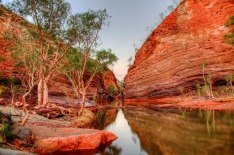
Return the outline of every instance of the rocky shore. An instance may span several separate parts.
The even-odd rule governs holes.
[[[11,129],[14,136],[14,139],[4,144],[5,148],[9,148],[15,150],[20,150],[29,152],[37,154],[44,154],[60,152],[69,152],[76,151],[74,152],[95,151],[100,151],[99,148],[104,148],[118,137],[112,133],[106,131],[102,131],[91,129],[78,128],[79,123],[82,124],[82,120],[76,120],[67,116],[59,118],[53,119],[49,119],[43,116],[38,115],[35,111],[30,112],[30,116],[25,126],[22,126],[19,122],[20,120],[18,115],[23,116],[25,115],[22,109],[17,109],[17,116],[13,107],[9,105],[0,105],[0,111],[6,115],[11,116],[11,123],[12,121]],[[1,152],[7,152],[7,150],[0,149]]]

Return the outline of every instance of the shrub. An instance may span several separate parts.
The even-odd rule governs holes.
[[[12,76],[6,79],[1,79],[1,84],[4,86],[8,86],[9,87],[13,84],[14,85],[15,84],[19,84],[20,83],[19,79],[15,78],[17,77]]]
[[[200,83],[196,84],[196,88],[198,96],[200,97],[202,94],[202,88],[200,84],[198,84]]]
[[[232,86],[230,87],[233,88],[233,84],[232,84],[234,81],[234,74],[229,74],[231,75],[227,75],[225,78],[225,79],[227,83],[227,85],[228,85]]]
[[[24,20],[23,20],[19,22],[21,23],[20,24],[24,26],[27,26],[28,22]]]
[[[220,86],[218,87],[217,88],[217,94],[220,95],[228,95],[229,94],[227,86]]]
[[[5,91],[5,87],[1,86],[0,87],[0,97]]]
[[[116,95],[117,93],[117,92],[114,85],[112,84],[110,84],[107,91],[110,95]]]
[[[233,15],[229,17],[227,21],[226,21],[224,25],[227,27],[234,25],[234,15]]]
[[[0,56],[0,62],[3,61],[4,61],[6,60],[7,59],[2,56]]]
[[[7,140],[8,139],[13,137],[13,134],[10,127],[10,123],[8,122],[6,123],[4,123],[0,124],[0,143],[5,143]]]
[[[234,45],[234,27],[233,29],[234,21],[234,15],[230,16],[224,25],[227,27],[230,27],[231,25],[232,28],[229,32],[228,34],[224,34],[223,37],[223,38],[226,42],[227,43],[233,45]]]
[[[185,90],[185,88],[183,87],[179,87],[178,90],[180,93],[180,94],[184,96]]]

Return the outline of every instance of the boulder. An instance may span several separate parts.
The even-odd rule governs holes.
[[[96,150],[101,147],[109,145],[113,141],[118,138],[114,134],[106,131],[97,131],[92,133],[86,134],[76,135],[57,137],[55,137],[40,139],[37,141],[37,147],[43,152],[40,152],[44,154],[46,153],[50,153],[58,151],[60,152],[79,151],[92,151]],[[71,129],[71,133],[75,130]]]
[[[21,128],[17,134],[17,137],[22,140],[23,140],[28,143],[33,144],[34,142],[34,137],[32,133],[31,129],[27,128],[22,128],[22,130]]]

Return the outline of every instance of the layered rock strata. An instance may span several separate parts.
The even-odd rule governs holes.
[[[146,99],[144,100],[173,96],[181,94],[181,90],[194,90],[197,83],[203,84],[203,70],[206,75],[210,74],[213,82],[214,88],[219,85],[225,83],[225,76],[229,75],[234,73],[234,47],[226,43],[223,38],[223,35],[229,32],[230,28],[224,26],[225,23],[230,16],[234,14],[234,0],[202,0],[198,1],[194,0],[183,0],[180,4],[152,33],[145,42],[136,54],[134,63],[131,68],[129,68],[128,73],[124,80],[125,82],[125,101],[135,101],[141,99]],[[206,68],[202,69],[203,64],[206,64]]]

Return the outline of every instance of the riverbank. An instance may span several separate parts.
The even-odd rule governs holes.
[[[77,128],[82,125],[86,123],[85,120],[89,120],[91,118],[86,118],[91,116],[86,114],[90,112],[86,112],[89,110],[84,110],[82,117],[77,118],[66,116],[54,119],[49,119],[46,117],[38,115],[35,111],[30,111],[30,116],[25,126],[21,126],[19,116],[17,116],[13,107],[9,105],[0,105],[0,110],[3,114],[11,115],[12,125],[12,133],[17,137],[13,140],[11,140],[3,147],[12,149],[17,150],[25,151],[38,154],[46,154],[50,153],[74,151],[79,152],[94,151],[99,151],[99,149],[105,147],[117,138],[117,136],[110,132],[91,129]],[[17,109],[17,114],[20,114],[21,117],[26,116],[22,109]]]
[[[160,108],[181,108],[190,109],[213,110],[217,110],[234,111],[234,97],[224,98],[216,98],[198,97],[194,97],[190,96],[188,97],[178,96],[174,96],[176,97],[171,97],[156,99],[138,99],[140,100],[132,99],[126,99],[124,100],[124,104],[125,106],[130,105],[137,105]]]

